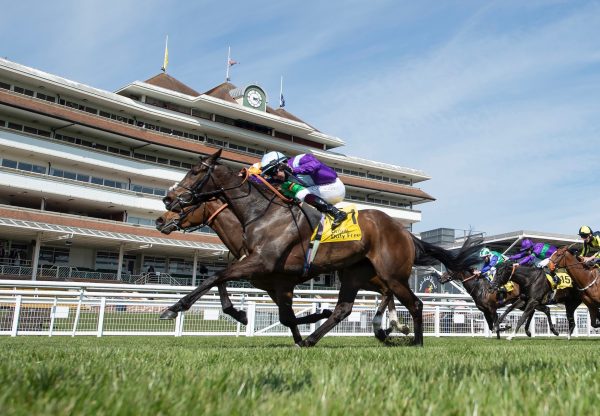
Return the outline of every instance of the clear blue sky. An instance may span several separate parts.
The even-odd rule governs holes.
[[[112,92],[134,80],[144,80],[160,72],[166,35],[170,36],[168,73],[202,93],[224,81],[227,46],[232,47],[232,58],[241,63],[232,68],[232,82],[239,86],[255,81],[268,91],[271,106],[277,106],[281,74],[284,78],[286,109],[322,131],[341,138],[348,144],[340,152],[426,171],[433,179],[419,185],[438,200],[421,206],[423,221],[415,226],[415,232],[440,227],[481,230],[493,234],[523,229],[574,234],[583,223],[600,230],[600,140],[600,4],[596,1],[377,1],[194,1],[5,1],[0,29],[0,55],[17,62]]]

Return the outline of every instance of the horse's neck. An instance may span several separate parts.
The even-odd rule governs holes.
[[[221,240],[229,250],[236,258],[240,258],[246,250],[244,237],[242,227],[236,216],[231,209],[227,207],[217,214],[212,221],[211,227],[217,234]],[[211,204],[208,211],[211,216],[222,206],[219,204]]]
[[[576,257],[572,255],[566,257],[567,264],[565,267],[571,277],[576,281],[579,286],[585,286],[594,279],[598,275],[594,275],[594,271],[598,269],[593,269],[589,270],[584,268],[582,263],[578,261]],[[595,273],[599,273],[598,271]]]
[[[463,280],[463,286],[467,291],[473,298],[481,296],[484,291],[490,287],[490,285],[486,278],[481,277],[479,278],[476,277],[465,282]],[[487,281],[487,286],[486,284]]]

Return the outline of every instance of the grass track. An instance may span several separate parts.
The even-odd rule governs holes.
[[[5,415],[60,415],[83,414],[106,415],[201,415],[273,414],[292,415],[380,415],[384,414],[431,415],[506,415],[586,415],[597,414],[600,408],[600,339],[518,339],[514,341],[463,338],[425,339],[425,348],[406,347],[399,338],[394,347],[387,347],[370,338],[326,338],[314,348],[308,350],[293,348],[289,338],[175,337],[16,337],[0,337],[0,414]]]

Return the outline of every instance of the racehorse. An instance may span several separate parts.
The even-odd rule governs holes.
[[[179,214],[167,211],[155,220],[156,228],[164,234],[169,234],[176,230],[189,232],[208,225],[214,230],[233,256],[238,260],[248,255],[249,250],[245,246],[245,241],[241,225],[228,205],[219,200],[215,199],[196,206],[185,207]],[[251,279],[251,283],[256,287],[266,291],[279,308],[280,322],[284,325],[289,327],[296,343],[302,341],[297,325],[316,322],[331,315],[331,311],[327,310],[297,318],[291,308],[293,300],[293,285],[283,274],[276,278],[258,278]],[[363,289],[379,292],[383,297],[373,321],[374,334],[380,341],[384,341],[394,329],[407,335],[410,330],[404,325],[400,327],[391,291],[385,287],[377,277],[373,276]],[[218,286],[223,311],[245,325],[248,321],[245,312],[234,307],[228,295],[225,283]],[[382,316],[387,305],[389,313],[390,327],[385,330],[381,328]]]
[[[592,327],[596,328],[600,327],[600,322],[598,319],[598,308],[600,305],[600,269],[597,267],[590,268],[580,261],[577,254],[578,250],[569,246],[565,246],[558,249],[550,258],[550,267],[564,268],[574,281],[578,291],[582,292],[583,301],[588,307]]]
[[[467,272],[462,272],[454,274],[446,272],[439,279],[442,284],[446,283],[452,280],[456,280],[460,281],[467,292],[473,299],[478,309],[483,313],[489,328],[491,332],[495,332],[498,340],[500,337],[500,325],[508,314],[515,308],[523,309],[526,304],[525,300],[521,298],[520,286],[514,282],[514,289],[507,293],[502,302],[499,302],[497,293],[488,279],[480,274],[471,270]],[[558,335],[558,331],[555,328],[552,322],[549,308],[545,305],[539,305],[535,308],[544,313],[547,317],[550,330],[554,335]],[[525,325],[526,336],[531,337],[531,333],[529,328],[533,315],[532,313]],[[499,318],[496,310],[507,305],[505,312]]]
[[[575,327],[574,312],[577,307],[581,304],[582,300],[581,294],[573,288],[558,289],[552,297],[553,291],[546,275],[545,271],[541,268],[526,266],[520,266],[508,262],[502,264],[498,268],[492,285],[496,288],[507,283],[508,281],[512,281],[518,284],[526,299],[526,303],[524,311],[513,330],[513,333],[506,338],[512,340],[522,324],[532,316],[539,305],[545,305],[555,302],[564,304],[569,325],[568,338],[569,340]]]
[[[425,264],[440,261],[450,270],[459,272],[480,261],[477,255],[482,246],[481,240],[467,239],[457,254],[417,239],[386,214],[377,210],[360,210],[357,220],[362,232],[361,240],[322,244],[307,273],[305,269],[306,248],[321,214],[309,207],[299,207],[280,200],[273,191],[263,185],[254,183],[247,175],[238,175],[228,167],[217,163],[221,150],[212,155],[203,158],[189,170],[182,180],[171,188],[163,200],[167,209],[176,212],[181,211],[184,207],[217,198],[229,204],[242,228],[250,252],[244,259],[206,279],[200,286],[163,312],[161,319],[174,319],[179,311],[186,310],[213,286],[226,281],[283,273],[295,284],[328,271],[341,270],[341,285],[336,306],[332,315],[309,336],[296,345],[305,347],[315,345],[325,334],[350,314],[358,291],[366,278],[345,279],[344,275],[352,274],[357,267],[373,267],[376,274],[410,312],[414,323],[414,345],[423,346],[422,303],[409,287],[409,278],[416,259]]]

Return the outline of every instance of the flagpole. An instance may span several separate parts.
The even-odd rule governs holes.
[[[280,100],[279,107],[282,108],[282,104],[283,90],[283,76],[281,76],[280,87]]]
[[[165,52],[164,56],[163,67],[161,68],[164,73],[166,73],[166,71],[168,63],[168,34],[166,37],[165,48]]]
[[[230,52],[231,48],[229,45],[228,49],[228,53],[226,65],[226,82],[229,82],[230,80],[229,74],[230,62]]]

